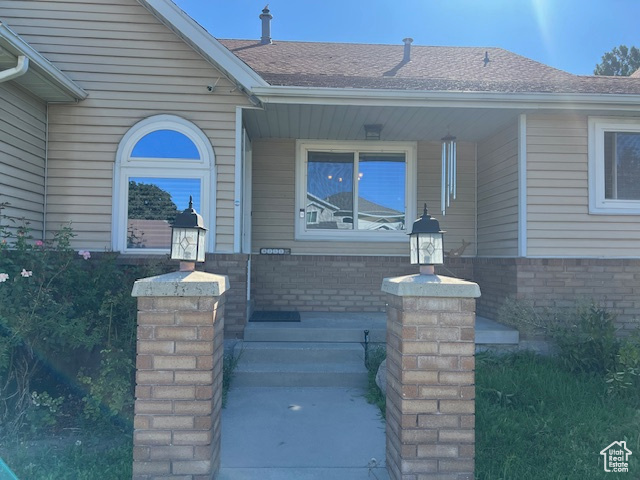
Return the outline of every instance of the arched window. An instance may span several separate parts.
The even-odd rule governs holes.
[[[200,129],[190,122],[173,115],[156,115],[141,121],[132,127],[122,138],[117,151],[114,176],[112,245],[115,251],[128,252],[165,253],[170,249],[171,225],[177,213],[188,207],[189,196],[193,196],[193,206],[202,215],[207,229],[207,251],[213,251],[214,239],[215,197],[214,152],[208,139]]]

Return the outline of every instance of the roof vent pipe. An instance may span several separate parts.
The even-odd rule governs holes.
[[[259,17],[262,21],[262,31],[261,44],[272,44],[271,33],[271,19],[274,17],[270,14],[269,7],[268,3],[263,10],[261,15]]]
[[[409,62],[411,59],[411,45],[413,41],[413,38],[403,38],[404,46],[404,53],[403,62]]]

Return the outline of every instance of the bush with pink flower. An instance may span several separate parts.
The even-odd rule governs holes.
[[[83,413],[68,410],[84,404],[88,415],[102,415],[106,418],[131,417],[133,401],[133,382],[136,330],[136,304],[130,293],[135,279],[161,273],[157,265],[127,266],[118,264],[118,254],[110,253],[92,254],[87,250],[74,251],[71,244],[74,234],[70,226],[64,226],[48,240],[34,239],[28,222],[3,215],[4,204],[0,204],[0,380],[0,437],[22,431],[26,423],[33,430],[33,422],[44,417],[33,410],[40,408],[31,401],[33,392],[56,399],[62,397],[76,399],[63,402],[57,410],[59,418],[81,418]],[[75,383],[72,389],[59,383],[60,372]],[[48,424],[40,427],[55,428]]]

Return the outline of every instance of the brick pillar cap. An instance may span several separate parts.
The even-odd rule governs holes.
[[[158,276],[141,279],[136,281],[133,287],[132,296],[137,297],[200,297],[221,296],[229,287],[228,277],[223,275],[217,275],[199,271],[187,272],[180,272],[178,271]]]
[[[481,295],[479,286],[475,283],[455,278],[436,275],[415,274],[413,275],[391,278],[384,278],[381,291],[398,296],[431,297],[477,298]]]

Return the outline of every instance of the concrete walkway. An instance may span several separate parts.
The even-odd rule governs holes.
[[[388,480],[385,458],[385,425],[376,406],[366,403],[364,390],[350,388],[284,387],[232,387],[229,393],[227,406],[222,412],[222,468],[217,480]]]

